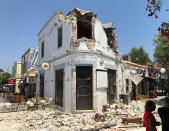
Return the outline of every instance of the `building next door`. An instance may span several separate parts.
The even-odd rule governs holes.
[[[115,70],[111,70],[109,68],[107,74],[108,72],[108,82],[107,97],[108,103],[110,104],[114,103],[114,100],[116,100],[116,94],[117,96],[116,91],[116,71]]]
[[[64,81],[64,70],[62,69],[58,70],[56,70],[55,73],[55,104],[59,106],[63,107],[63,95]]]
[[[92,98],[93,97],[92,90],[92,66],[77,66],[76,69],[76,109],[79,110],[91,110],[93,109],[93,105]]]
[[[40,74],[40,97],[44,98],[44,74]]]

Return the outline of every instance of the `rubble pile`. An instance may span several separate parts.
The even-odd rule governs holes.
[[[28,110],[32,110],[30,111],[35,110],[49,108],[55,108],[55,107],[52,103],[52,99],[48,98],[45,99],[45,100],[39,97],[35,97],[35,98],[28,99],[28,102],[27,100],[26,104],[28,108]]]
[[[48,108],[55,108],[53,104],[52,106],[52,102],[50,98],[49,98],[45,100],[44,100],[39,97],[34,97],[36,98],[28,99],[28,100],[25,104],[25,102],[16,103],[12,103],[8,102],[0,103],[0,113],[16,112],[23,111],[27,111],[27,110],[29,111],[41,109]]]
[[[111,105],[106,108],[105,112],[101,113],[88,113],[74,114],[61,112],[55,109],[54,107],[50,106],[51,101],[49,100],[40,100],[32,99],[25,103],[31,107],[35,107],[36,103],[38,106],[38,110],[33,111],[33,110],[24,111],[20,112],[6,113],[1,113],[0,122],[0,126],[6,130],[12,127],[10,130],[35,131],[43,130],[46,131],[56,131],[54,130],[61,131],[129,131],[129,129],[127,128],[118,128],[123,125],[124,126],[122,123],[122,118],[131,118],[140,117],[142,118],[144,111],[144,109],[145,101],[134,101],[129,105],[125,105],[121,103],[117,102],[116,103]],[[155,111],[155,116],[157,119],[157,114]],[[136,131],[136,128],[140,129],[139,125],[138,127],[135,128]],[[142,130],[145,130],[144,126]],[[7,126],[10,125],[12,126]]]

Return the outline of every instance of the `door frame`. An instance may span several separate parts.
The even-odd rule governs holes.
[[[90,67],[91,69],[91,106],[92,108],[88,110],[93,110],[94,106],[93,104],[94,104],[93,100],[94,102],[93,93],[94,95],[93,90],[93,86],[94,88],[93,83],[93,72],[94,74],[93,69],[93,65],[89,64],[84,65],[86,64],[81,64],[83,65],[78,65],[74,66],[76,67],[76,85],[75,89],[76,93],[75,98],[75,110],[86,110],[84,109],[77,109],[77,94],[78,96],[77,89],[77,67]]]
[[[43,98],[44,98],[45,86],[45,73],[40,73],[39,77],[40,75],[40,81],[39,88],[40,86],[39,90],[40,88],[39,92],[39,96]],[[41,77],[43,77],[43,89],[41,86]],[[43,90],[43,95],[42,93]]]
[[[65,86],[64,88],[65,82],[64,84],[65,80],[64,81],[65,77],[65,72],[64,68],[58,68],[60,69],[55,69],[54,72],[54,79],[55,77],[54,82],[54,103],[58,108],[59,110],[63,110],[64,108],[64,100],[65,100],[64,96],[65,92],[64,94]],[[63,99],[62,97],[63,101],[63,105],[61,106],[56,104],[56,71],[59,70],[63,70],[63,97],[62,95]]]
[[[108,81],[107,95],[107,101],[109,104],[113,104],[112,103],[110,100],[111,97],[109,96],[111,95],[110,90],[111,90],[110,87],[110,79],[109,74],[112,73],[113,73],[114,80],[112,81],[114,82],[112,90],[113,90],[113,94],[115,95],[114,98],[114,100],[117,100],[117,96],[118,98],[117,93],[117,83],[116,85],[117,81],[117,70],[109,69],[107,69]],[[114,76],[115,76],[115,77],[114,78]],[[114,88],[115,88],[115,89],[114,90]],[[114,91],[115,91],[115,92],[114,93]]]

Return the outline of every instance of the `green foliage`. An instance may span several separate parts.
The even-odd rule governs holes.
[[[149,57],[148,53],[146,52],[145,51],[142,46],[139,48],[132,48],[129,54],[131,57],[131,61],[135,63],[152,63],[152,62]]]
[[[160,33],[155,37],[154,41],[155,51],[153,55],[154,55],[155,62],[160,65],[165,65],[169,63],[169,41],[167,37],[162,37]]]
[[[4,72],[0,78],[0,84],[3,84],[1,85],[6,84],[8,83],[8,79],[12,77],[12,75],[10,73],[6,72],[5,73]]]
[[[0,86],[2,82],[2,77],[0,75]]]
[[[0,72],[4,72],[3,69],[0,69]]]

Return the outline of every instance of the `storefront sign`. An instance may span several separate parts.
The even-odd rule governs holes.
[[[43,63],[42,64],[42,68],[45,70],[49,69],[49,63],[45,62]]]
[[[146,70],[140,69],[141,68],[137,69],[137,73],[139,74],[143,77],[145,77],[146,73]]]
[[[15,79],[10,79],[9,81],[8,79],[8,84],[15,84]]]
[[[161,75],[158,73],[157,72],[155,76],[157,77],[155,78],[160,78]]]
[[[104,71],[97,71],[96,75],[97,73],[97,88],[108,88],[108,77],[107,72],[103,70]]]

